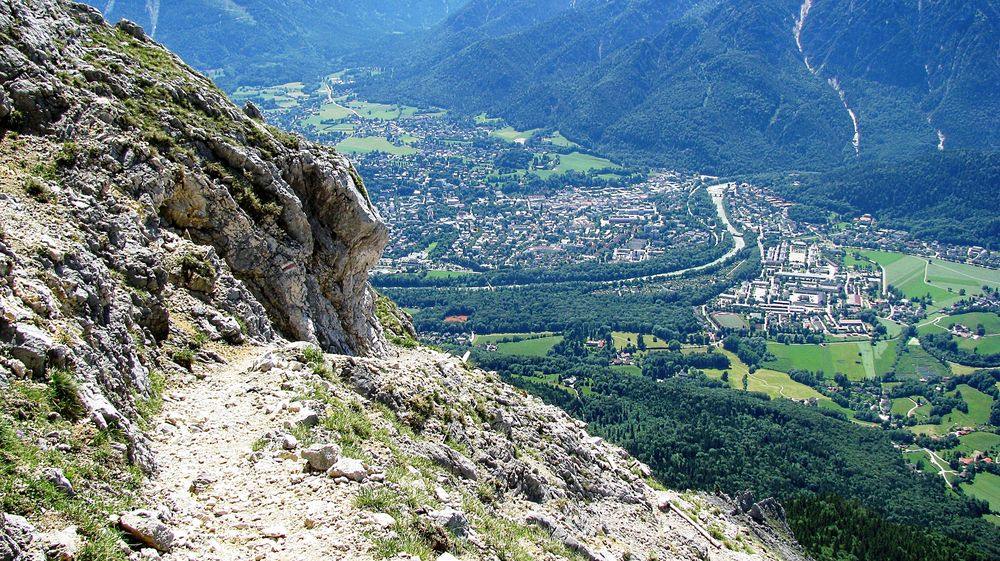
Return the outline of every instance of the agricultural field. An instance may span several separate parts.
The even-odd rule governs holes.
[[[542,129],[534,129],[527,131],[519,131],[509,126],[491,132],[491,136],[502,139],[507,142],[514,143],[530,140]],[[490,121],[482,121],[485,123]]]
[[[318,132],[328,132],[334,127],[342,123],[338,122],[354,116],[351,110],[337,103],[326,103],[321,106],[319,112],[305,119],[304,124],[314,129]]]
[[[319,133],[331,132],[335,131],[342,132],[346,129],[353,130],[353,126],[348,121],[355,119],[362,119],[388,121],[411,118],[423,114],[432,115],[428,113],[422,113],[418,108],[409,106],[382,104],[350,99],[345,95],[324,103],[320,107],[319,112],[310,116],[303,121],[304,125],[313,129]],[[439,112],[433,115],[443,114]]]
[[[929,294],[935,302],[932,308],[941,308],[951,304],[962,298],[960,291],[964,289],[968,295],[980,294],[984,285],[996,288],[1000,287],[1000,271],[964,264],[891,252],[864,250],[859,253],[877,262],[885,269],[888,284],[901,290],[906,297],[922,297]]]
[[[479,335],[475,335],[474,345],[479,346],[485,346],[489,344],[498,344],[502,342],[510,342],[513,340],[521,340],[546,337],[551,337],[558,334],[551,332],[542,332],[540,333],[502,333]]]
[[[988,424],[993,397],[967,385],[963,384],[958,386],[955,391],[945,394],[953,397],[960,391],[963,400],[968,404],[968,414],[955,410],[942,418],[942,425],[961,427]]]
[[[882,325],[886,327],[886,333],[888,338],[893,339],[897,338],[902,333],[903,329],[903,325],[894,321],[884,318],[877,318],[878,322]]]
[[[457,278],[477,274],[469,271],[455,271],[433,270],[429,270],[427,273],[426,278],[431,279],[446,279]]]
[[[304,84],[300,82],[293,82],[276,86],[260,88],[241,86],[231,95],[234,101],[241,104],[248,100],[253,101],[264,108],[276,107],[287,109],[297,107],[302,99],[310,97],[304,90]]]
[[[899,379],[917,379],[934,376],[943,377],[951,374],[951,370],[918,345],[906,344],[904,352],[898,352],[898,361],[895,366],[895,370]]]
[[[530,173],[537,175],[543,179],[547,179],[553,175],[573,171],[585,173],[595,169],[604,169],[608,168],[619,169],[621,168],[608,159],[578,152],[572,152],[568,154],[560,154],[550,155],[550,158],[558,158],[558,162],[554,168],[550,170],[534,170]]]
[[[580,145],[569,140],[558,131],[542,139],[543,141],[552,145],[565,148],[576,148]]]
[[[346,103],[347,107],[353,110],[364,119],[370,119],[388,121],[411,118],[421,112],[418,108],[410,106],[395,104],[385,104],[354,100]]]
[[[731,313],[713,313],[712,318],[718,325],[724,328],[735,329],[744,329],[749,327],[742,315]]]
[[[854,256],[854,251],[848,250],[844,258],[843,263],[844,267],[862,270],[874,270],[878,265],[864,259],[856,259]]]
[[[499,353],[505,355],[516,355],[521,356],[544,357],[557,344],[563,341],[563,335],[552,336],[507,343],[500,343],[497,345]]]
[[[552,333],[499,333],[501,334],[479,335],[475,337],[474,345],[481,347],[491,344],[497,344],[497,352],[506,355],[512,355],[544,357],[550,349],[563,340],[563,336]]]
[[[616,331],[612,333],[612,339],[616,350],[622,350],[630,345],[637,348],[638,344],[638,333],[630,332],[620,332]],[[668,349],[668,342],[648,334],[643,334],[644,342],[647,350]]]
[[[963,400],[968,406],[968,413],[964,413],[956,409],[941,418],[941,424],[931,425],[927,424],[908,427],[913,434],[925,434],[933,436],[942,436],[959,428],[980,426],[988,424],[993,397],[967,385],[963,384],[945,395],[954,396],[960,391]],[[976,449],[985,451],[1000,443],[1000,437],[991,433],[976,432],[961,438],[962,443],[957,449],[969,452]]]
[[[956,324],[961,324],[976,332],[978,325],[983,325],[987,335],[977,339],[956,337],[956,341],[959,347],[971,351],[978,350],[979,354],[988,355],[1000,353],[1000,317],[995,313],[984,313],[978,312],[947,316],[936,317],[932,322],[926,322],[918,328],[921,334],[947,331]]]
[[[615,371],[632,376],[641,376],[642,372],[641,368],[631,365],[617,365],[610,367]]]
[[[792,380],[786,373],[765,369],[759,369],[748,377],[748,390],[764,393],[773,398],[781,397],[796,400],[803,400],[813,398],[818,399],[829,399],[813,388]],[[741,380],[736,382],[741,384]]]
[[[962,483],[961,486],[963,491],[967,494],[981,500],[987,501],[994,512],[1000,512],[1000,476],[986,472],[977,473],[972,483]]]
[[[840,411],[850,416],[850,412],[834,403],[831,399],[823,395],[813,388],[792,380],[786,373],[768,369],[760,369],[750,375],[748,367],[734,354],[723,349],[715,350],[724,354],[730,359],[731,366],[728,370],[729,374],[729,387],[738,390],[742,390],[742,379],[745,374],[748,378],[748,391],[764,393],[774,399],[783,398],[798,400],[802,400],[814,398],[818,400],[817,407]],[[721,380],[723,371],[710,369],[703,372],[710,378]],[[704,352],[705,347],[694,347],[686,350],[694,352]]]
[[[904,460],[910,464],[919,465],[922,461],[922,472],[933,474],[938,474],[940,471],[936,464],[932,462],[930,457],[923,449],[918,449],[916,450],[908,450],[903,452]]]
[[[489,117],[486,113],[480,113],[474,117],[475,124],[479,125],[483,125],[498,124],[502,123],[502,118],[493,118]]]
[[[396,155],[410,155],[415,154],[419,151],[410,146],[405,145],[401,146],[397,146],[391,143],[383,137],[350,137],[335,145],[339,151],[349,154],[364,154],[374,152],[379,152]]]
[[[821,345],[810,344],[798,345],[788,345],[772,342],[768,342],[768,351],[777,358],[766,365],[771,369],[787,372],[793,369],[813,371],[823,371],[831,381],[836,372],[842,372],[852,381],[874,378],[889,370],[896,359],[896,341],[881,341],[873,348],[868,340],[852,342],[828,343]]]
[[[912,417],[918,420],[925,420],[929,417],[932,406],[925,398],[915,398],[920,404],[915,409],[915,402],[909,398],[897,398],[892,400],[891,414],[906,417],[912,409]]]
[[[988,432],[974,432],[959,438],[961,443],[956,449],[964,453],[969,454],[979,451],[986,453],[1000,453],[1000,435]]]

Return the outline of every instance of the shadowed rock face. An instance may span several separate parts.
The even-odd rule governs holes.
[[[136,399],[150,395],[150,371],[177,369],[171,358],[202,337],[232,343],[267,343],[281,338],[312,342],[330,352],[379,357],[389,350],[376,316],[368,275],[387,242],[387,229],[368,197],[361,179],[345,156],[267,126],[252,106],[239,110],[214,85],[126,21],[111,28],[92,7],[55,0],[0,0],[0,268],[0,347],[9,346],[11,353],[0,353],[0,383],[12,372],[43,377],[50,367],[69,369],[79,383],[84,405],[97,424],[123,426],[135,444],[130,455],[147,467],[154,465],[133,422],[137,417]],[[212,360],[196,353],[195,362]]]

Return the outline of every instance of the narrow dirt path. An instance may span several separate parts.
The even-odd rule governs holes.
[[[919,408],[920,406],[921,405],[911,398],[907,398],[913,403],[913,407],[909,410],[908,411],[906,416],[909,417],[915,416],[914,415],[915,410]]]
[[[244,348],[231,351],[228,364],[204,370],[205,378],[167,392],[161,424],[154,431],[154,447],[160,467],[160,474],[152,483],[151,493],[172,510],[173,526],[180,543],[171,556],[172,560],[205,561],[243,561],[257,559],[284,561],[367,559],[366,540],[357,534],[357,521],[352,519],[352,493],[324,477],[306,477],[300,461],[284,460],[272,453],[253,454],[253,443],[267,432],[277,430],[288,413],[279,406],[294,396],[280,388],[284,378],[280,369],[252,370],[255,361],[267,352],[267,348]]]

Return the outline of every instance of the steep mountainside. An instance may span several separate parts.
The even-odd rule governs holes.
[[[1000,141],[1000,15],[996,1],[950,2],[767,0],[762,2],[614,0],[545,4],[535,18],[513,17],[522,10],[511,3],[510,14],[488,0],[474,0],[429,34],[413,55],[395,60],[388,72],[370,79],[365,89],[370,94],[445,106],[468,112],[487,110],[523,127],[549,126],[626,159],[726,173],[789,168],[816,169],[861,156],[879,157],[927,153],[935,149],[995,147]],[[497,29],[493,22],[509,22]]]
[[[122,560],[369,559],[638,559],[803,560],[774,501],[656,492],[646,467],[621,450],[587,434],[584,425],[454,358],[416,347],[408,317],[370,289],[366,278],[388,235],[356,171],[342,155],[266,126],[252,104],[239,111],[213,85],[128,22],[110,28],[93,7],[56,0],[0,0],[0,559]]]
[[[279,2],[264,0],[174,0],[167,2],[156,0],[87,0],[88,4],[100,9],[108,20],[114,22],[124,18],[139,24],[156,40],[169,46],[195,68],[209,73],[218,84],[227,89],[240,85],[269,85],[312,78],[337,70],[335,60],[347,53],[368,47],[385,40],[435,26],[462,4],[463,0],[285,0]]]

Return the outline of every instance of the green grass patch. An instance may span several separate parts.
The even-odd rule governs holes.
[[[563,341],[563,336],[557,335],[555,336],[545,337],[515,342],[505,343],[498,344],[498,352],[505,355],[513,355],[539,357],[544,357],[557,344]]]
[[[933,307],[938,309],[951,304],[962,298],[960,291],[964,289],[969,296],[981,294],[984,285],[996,288],[1000,287],[1000,271],[971,265],[955,263],[932,258],[919,257],[900,253],[866,250],[859,253],[879,263],[885,268],[888,284],[897,288],[908,298],[923,297],[929,294],[934,301]]]
[[[427,271],[426,278],[431,279],[447,279],[464,277],[476,274],[476,273],[468,271],[456,271],[434,270]]]
[[[558,334],[554,332],[524,332],[520,333],[503,333],[487,334],[483,335],[477,334],[474,343],[477,346],[484,346],[490,344],[496,344],[543,337],[550,337]]]
[[[632,376],[641,376],[642,372],[641,368],[633,365],[616,365],[611,367],[615,371]]]
[[[501,139],[507,142],[513,143],[523,139],[525,141],[530,140],[542,129],[534,129],[527,131],[519,131],[509,126],[491,132],[491,136]]]
[[[878,376],[887,371],[895,360],[895,341],[881,341],[874,347],[867,341],[837,343],[792,345],[768,342],[768,351],[775,356],[775,360],[766,364],[770,369],[787,372],[793,369],[824,372],[827,378],[832,380],[836,372],[844,373],[850,380],[857,381]]]
[[[784,398],[798,400],[816,398],[817,400],[828,399],[813,388],[792,380],[786,373],[765,369],[759,369],[748,377],[748,390],[751,391],[764,393],[773,398]],[[729,382],[733,383],[732,375]],[[741,380],[736,381],[741,384]]]
[[[749,327],[749,326],[741,314],[727,313],[712,313],[712,319],[722,327],[732,329],[744,329]]]
[[[996,513],[1000,513],[1000,476],[986,472],[977,473],[972,483],[962,483],[960,488],[968,495],[988,502],[992,511]]]
[[[339,151],[350,154],[365,154],[375,152],[379,152],[394,155],[409,155],[416,154],[419,150],[407,145],[397,146],[382,137],[350,137],[335,145]]]
[[[955,391],[945,394],[953,397],[960,392],[963,400],[968,404],[968,414],[955,410],[942,418],[942,424],[956,426],[974,426],[988,423],[993,400],[992,396],[986,394],[970,386],[963,384],[956,387]]]
[[[560,147],[567,148],[576,148],[580,146],[576,143],[571,141],[564,136],[558,130],[552,134],[545,137],[544,142]]]
[[[638,347],[638,339],[640,333],[615,331],[612,334],[612,340],[616,350],[622,350],[631,345],[634,349]],[[642,334],[646,350],[663,350],[668,349],[669,342],[649,334]]]
[[[123,435],[113,430],[98,431],[89,423],[71,423],[63,419],[50,419],[49,415],[60,407],[55,394],[48,385],[25,382],[16,382],[0,394],[0,511],[27,517],[31,522],[56,526],[77,525],[84,542],[77,559],[122,561],[127,557],[116,547],[108,547],[120,539],[120,535],[109,525],[108,516],[135,508],[143,475],[115,448],[125,443]],[[71,484],[76,494],[71,496],[55,486],[41,472],[48,468],[60,469]],[[41,440],[53,440],[52,434],[60,435],[57,440],[68,447],[63,451],[50,446],[39,446]]]
[[[950,369],[919,346],[906,344],[906,352],[899,353],[899,359],[895,367],[896,375],[902,379],[917,379],[936,376],[941,377],[950,375]]]
[[[971,454],[977,451],[988,453],[993,453],[1000,452],[1000,435],[988,432],[974,432],[967,435],[960,437],[960,444],[956,449],[967,454]]]
[[[554,175],[573,171],[583,173],[598,169],[621,169],[621,167],[609,160],[605,158],[577,152],[572,152],[568,154],[550,154],[548,158],[557,160],[555,164],[551,169],[539,170],[533,170],[530,172],[545,180]]]

